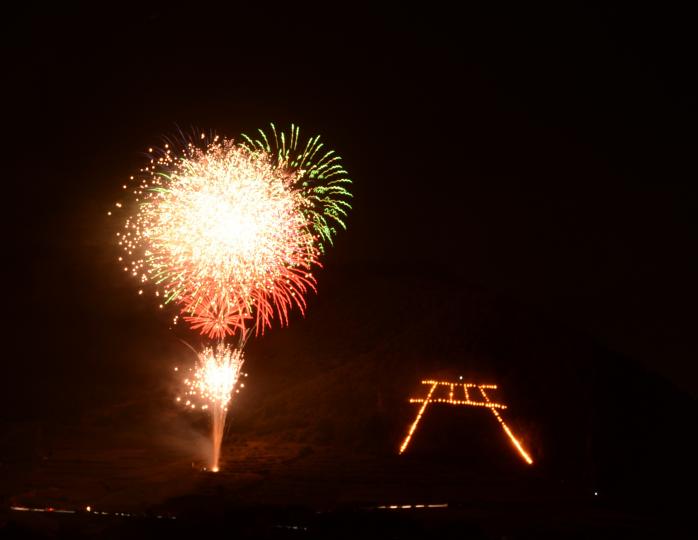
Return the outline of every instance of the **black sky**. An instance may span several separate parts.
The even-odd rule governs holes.
[[[509,297],[647,365],[696,395],[698,391],[694,329],[696,299],[696,106],[695,35],[689,14],[666,7],[621,9],[568,7],[551,11],[524,6],[459,12],[428,7],[382,10],[329,4],[306,13],[292,5],[280,10],[229,5],[225,10],[165,7],[110,12],[35,8],[8,18],[4,43],[6,160],[5,200],[8,300],[5,305],[9,340],[22,345],[41,335],[43,326],[79,332],[79,322],[64,317],[74,303],[90,304],[80,296],[81,284],[111,255],[105,213],[118,195],[122,180],[140,166],[141,151],[178,127],[211,128],[229,137],[273,122],[300,124],[306,133],[317,132],[342,155],[355,182],[355,213],[329,260],[329,266],[367,267],[450,278]]]

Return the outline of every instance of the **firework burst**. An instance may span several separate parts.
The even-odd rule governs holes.
[[[226,411],[233,393],[240,378],[244,358],[243,351],[239,349],[234,349],[222,343],[218,343],[215,347],[206,347],[198,356],[197,364],[191,377],[183,380],[187,389],[184,395],[186,399],[185,405],[192,408],[199,407],[204,410],[212,406],[217,406]],[[179,396],[178,401],[183,400]]]
[[[314,267],[319,267],[319,257],[350,209],[346,185],[351,183],[333,151],[323,152],[319,137],[311,138],[303,146],[299,141],[299,128],[292,126],[290,134],[278,133],[272,125],[272,137],[260,130],[259,140],[244,136],[241,144],[217,137],[188,143],[175,152],[169,144],[161,151],[152,153],[149,166],[143,169],[133,189],[137,210],[119,234],[120,242],[130,262],[124,269],[142,282],[153,283],[162,306],[172,302],[179,304],[183,319],[194,329],[212,338],[219,339],[253,328],[259,334],[276,318],[285,325],[293,306],[304,312],[306,292],[315,289]]]
[[[305,295],[316,286],[313,270],[321,265],[319,260],[339,228],[345,228],[344,220],[350,208],[350,181],[338,155],[325,149],[318,136],[302,141],[299,128],[292,125],[289,132],[278,132],[272,123],[269,133],[260,129],[254,138],[243,134],[240,141],[203,135],[182,143],[167,142],[162,149],[149,149],[149,164],[124,187],[132,200],[115,204],[129,212],[123,230],[116,234],[125,253],[119,260],[140,283],[153,286],[160,308],[172,303],[179,308],[174,320],[183,319],[191,329],[219,342],[216,346],[203,348],[191,377],[185,380],[186,395],[177,399],[187,406],[211,411],[213,422],[213,470],[217,470],[223,429],[230,400],[237,385],[243,360],[242,348],[251,332],[262,333],[276,319],[284,326],[293,307],[305,312]],[[237,335],[239,339],[236,349],[224,344],[224,338]]]
[[[300,137],[300,130],[298,126],[291,126],[289,133],[278,132],[272,123],[269,135],[260,129],[256,139],[243,134],[244,144],[248,149],[265,153],[271,156],[274,164],[279,170],[286,170],[294,176],[293,188],[302,194],[304,214],[315,234],[319,250],[324,253],[326,244],[331,245],[338,226],[346,230],[345,219],[351,206],[348,201],[352,196],[347,187],[351,182],[339,156],[332,150],[325,150],[319,136],[311,137],[303,143]]]

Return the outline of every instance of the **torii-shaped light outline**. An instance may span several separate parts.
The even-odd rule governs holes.
[[[496,390],[498,386],[491,384],[478,384],[458,382],[427,380],[423,380],[421,384],[430,385],[426,398],[411,398],[409,403],[422,403],[415,419],[411,425],[405,438],[399,449],[399,454],[403,454],[407,448],[429,403],[445,403],[453,405],[460,405],[484,407],[491,411],[520,455],[529,465],[533,464],[532,458],[501,417],[499,411],[508,408],[503,404],[492,402],[487,394],[487,390]],[[438,386],[449,386],[449,394],[448,399],[442,398],[431,398]],[[468,388],[478,388],[484,401],[475,401],[470,398]],[[456,386],[463,387],[465,399],[454,399],[454,391]]]

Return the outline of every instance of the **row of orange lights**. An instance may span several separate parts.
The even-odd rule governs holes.
[[[508,407],[506,405],[495,403],[482,402],[467,400],[455,400],[451,398],[447,399],[438,398],[429,400],[432,403],[445,403],[457,405],[463,405],[478,406],[482,407],[491,408],[505,409]],[[411,403],[422,403],[425,399],[412,398],[408,401]]]
[[[530,456],[525,450],[521,444],[501,417],[501,416],[495,408],[490,409],[522,457],[529,465],[533,463],[533,461]],[[481,388],[481,392],[486,401],[489,403],[489,398],[485,390]]]
[[[475,388],[497,389],[497,385],[491,384],[485,384],[465,383],[459,382],[457,383],[444,381],[426,380],[421,381],[422,384],[451,386],[452,387],[459,386]]]

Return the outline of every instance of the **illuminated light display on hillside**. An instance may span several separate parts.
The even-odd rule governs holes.
[[[428,380],[423,380],[421,384],[429,386],[426,397],[422,398],[411,398],[409,402],[421,404],[415,419],[409,427],[408,432],[399,449],[399,454],[404,454],[429,404],[436,403],[443,403],[453,405],[462,405],[486,408],[490,410],[522,458],[529,464],[533,464],[532,458],[504,421],[499,411],[506,409],[506,405],[491,401],[486,390],[496,390],[498,386],[491,384],[478,384],[459,382]],[[434,397],[438,387],[448,387],[448,397]],[[469,389],[477,389],[482,397],[482,401],[474,400],[470,397]],[[457,387],[463,389],[463,399],[455,399],[454,394]]]

